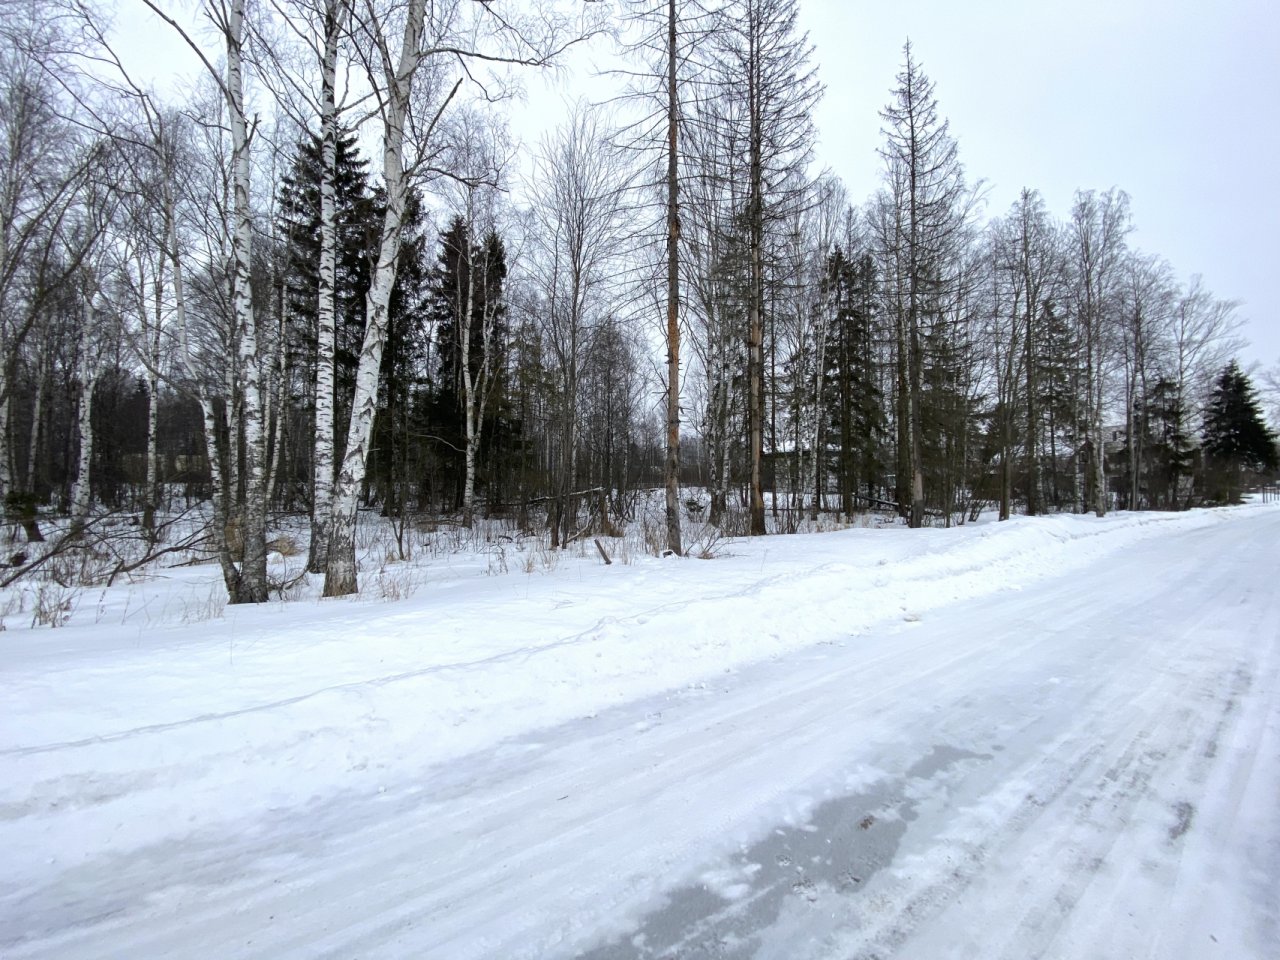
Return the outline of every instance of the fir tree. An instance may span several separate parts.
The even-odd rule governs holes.
[[[335,433],[339,446],[346,433],[356,365],[363,335],[365,299],[370,283],[369,260],[380,212],[370,189],[367,162],[360,157],[354,134],[348,131],[338,137],[336,159],[337,246],[335,288]],[[305,373],[305,383],[298,384],[297,395],[305,399],[314,389],[315,342],[317,334],[320,256],[320,194],[321,140],[314,135],[299,142],[292,171],[282,178],[279,194],[279,229],[287,244],[286,313],[291,351],[289,369]],[[335,462],[341,460],[341,449],[336,450]]]
[[[940,114],[932,80],[923,73],[908,40],[892,101],[881,113],[885,143],[879,150],[885,162],[885,234],[881,239],[892,267],[886,279],[893,291],[898,387],[897,501],[911,528],[924,525],[926,472],[946,478],[949,470],[929,470],[925,448],[931,445],[936,452],[950,441],[938,443],[938,427],[954,408],[947,372],[936,368],[939,357],[951,351],[941,307],[951,293],[965,213],[966,184],[956,142]]]
[[[1153,505],[1167,509],[1179,509],[1182,480],[1192,474],[1194,459],[1193,439],[1185,430],[1185,405],[1176,382],[1168,377],[1159,377],[1146,400],[1139,405],[1137,420],[1145,436],[1144,445],[1148,494]]]
[[[410,190],[406,203],[403,239],[388,311],[387,343],[383,353],[374,436],[366,479],[369,491],[380,501],[385,511],[397,514],[404,498],[403,481],[410,464],[421,460],[407,446],[415,386],[422,383],[421,361],[425,354],[426,241],[423,231],[425,213],[420,195]],[[335,464],[341,462],[366,319],[366,302],[385,205],[385,191],[371,186],[367,162],[360,156],[354,135],[346,131],[338,138],[336,203],[337,213],[335,389]],[[295,415],[305,436],[310,428],[307,412],[313,406],[307,401],[314,388],[315,343],[318,319],[321,142],[314,135],[299,143],[292,171],[282,179],[279,195],[280,229],[287,242],[286,316],[295,357],[288,366],[302,377],[295,394],[302,409]]]
[[[336,200],[338,220],[338,256],[336,286],[340,326],[355,327],[363,324],[364,296],[368,289],[371,234],[379,214],[371,188],[367,161],[360,156],[354,133],[348,131],[338,138]],[[311,136],[299,142],[292,171],[283,177],[279,191],[279,229],[290,245],[290,276],[287,286],[288,310],[299,322],[314,321],[317,308],[319,253],[321,144],[318,137]]]
[[[1204,421],[1203,438],[1210,497],[1233,501],[1239,498],[1244,472],[1269,472],[1277,469],[1276,437],[1265,424],[1253,384],[1233,360],[1219,375],[1212,390]]]
[[[876,318],[876,271],[869,253],[852,260],[838,246],[828,258],[826,281],[834,301],[833,321],[828,330],[827,365],[824,380],[830,414],[826,435],[838,443],[839,451],[835,463],[842,508],[846,515],[853,513],[858,489],[864,488],[868,497],[873,497],[882,472],[881,445],[885,429],[881,392],[876,382],[874,352],[874,325]]]
[[[1080,503],[1080,486],[1078,480],[1079,451],[1087,431],[1082,419],[1077,358],[1080,345],[1065,313],[1052,299],[1041,304],[1036,347],[1036,405],[1045,437],[1047,472],[1041,479],[1048,502],[1056,509],[1069,508]]]
[[[512,442],[512,426],[502,403],[510,341],[504,290],[507,272],[505,246],[495,230],[488,231],[482,239],[474,236],[473,225],[457,215],[441,234],[437,262],[427,278],[427,312],[435,331],[437,369],[431,404],[432,433],[441,439],[441,457],[448,463],[455,510],[462,505],[466,442],[466,394],[461,330],[469,329],[466,372],[484,412],[480,433],[483,445],[480,455],[487,466],[495,462],[498,446],[504,453]]]

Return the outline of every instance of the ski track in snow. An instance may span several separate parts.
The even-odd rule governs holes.
[[[0,884],[0,954],[5,957],[486,958],[948,958],[1273,958],[1280,943],[1280,654],[1280,605],[1274,588],[1280,509],[1258,505],[1223,512],[1034,520],[949,531],[860,531],[734,544],[732,558],[563,571],[544,578],[454,583],[393,608],[330,602],[298,611],[248,611],[235,620],[136,637],[131,630],[86,629],[42,650],[47,633],[6,633],[0,648],[0,848],[9,851]]]

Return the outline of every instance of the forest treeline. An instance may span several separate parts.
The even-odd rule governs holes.
[[[113,50],[104,11],[72,0],[5,0],[0,53],[0,485],[11,521],[65,511],[77,525],[99,510],[135,510],[146,530],[178,503],[211,502],[210,537],[233,602],[265,600],[268,518],[282,511],[311,517],[309,569],[324,574],[327,596],[356,590],[355,519],[360,508],[399,518],[505,514],[562,546],[590,526],[624,522],[638,489],[664,489],[667,548],[681,553],[681,522],[699,512],[728,534],[760,534],[822,511],[895,510],[910,526],[962,522],[987,506],[1011,513],[1181,507],[1236,498],[1251,475],[1274,474],[1277,450],[1250,380],[1232,360],[1241,347],[1235,303],[1131,244],[1130,200],[1121,189],[1081,190],[1060,216],[1030,187],[1006,211],[989,211],[983,183],[968,174],[930,78],[908,42],[875,131],[883,173],[870,196],[856,201],[833,172],[815,172],[813,108],[824,93],[793,0],[640,0],[489,3],[361,0],[203,0],[197,30],[152,0],[158,43],[189,47],[206,69],[185,93],[149,90]],[[535,146],[513,144],[504,122],[518,78],[586,42],[615,45],[626,90],[603,107],[581,102]]]

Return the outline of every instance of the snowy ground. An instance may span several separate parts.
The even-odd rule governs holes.
[[[0,639],[0,953],[3,957],[487,958],[1081,958],[1258,958],[1280,956],[1280,599],[1275,588],[1280,508],[1256,505],[1192,514],[1037,519],[942,530],[870,529],[732,543],[718,560],[642,560],[607,567],[588,555],[495,574],[493,562],[427,566],[411,600],[304,601],[224,610],[220,619],[182,624],[161,611],[207,607],[216,574],[206,566],[160,586],[112,588],[60,630],[9,629]]]

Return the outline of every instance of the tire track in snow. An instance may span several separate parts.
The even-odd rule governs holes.
[[[873,933],[841,937],[842,957],[870,957],[900,950],[909,956],[952,957],[1017,960],[1030,956],[1061,958],[1203,956],[1202,948],[1181,944],[1181,951],[1151,951],[1152,931],[1160,925],[1159,904],[1172,904],[1179,882],[1180,844],[1170,853],[1153,845],[1166,840],[1172,805],[1153,784],[1172,781],[1204,786],[1210,773],[1222,767],[1214,745],[1239,722],[1237,706],[1249,687],[1248,672],[1237,661],[1218,665],[1201,647],[1244,580],[1257,573],[1245,568],[1259,558],[1246,555],[1205,574],[1212,577],[1217,605],[1192,611],[1175,645],[1149,643],[1149,653],[1182,665],[1200,663],[1200,670],[1158,670],[1155,681],[1127,698],[1123,684],[1115,684],[1117,695],[1083,716],[1068,735],[1024,775],[1028,783],[1045,783],[1002,825],[995,825],[983,841],[965,851],[965,868],[899,896],[900,908]],[[1246,623],[1232,623],[1244,636],[1276,637],[1277,605],[1271,597],[1253,607]],[[1128,902],[1148,913],[1133,929],[1098,919]],[[1124,736],[1112,745],[1096,742],[1096,731],[1105,728],[1110,717],[1132,714]],[[980,939],[964,933],[966,916],[1000,916],[997,928],[983,927]],[[1211,678],[1209,733],[1198,725],[1197,696]],[[1280,693],[1275,670],[1265,666],[1275,659],[1274,642],[1258,651],[1261,666],[1271,674],[1266,689]],[[1044,864],[1041,870],[999,873],[989,885],[986,876],[999,863]],[[1075,744],[1063,777],[1052,777],[1065,744]],[[1143,883],[1146,900],[1129,901],[1125,895],[1126,883]],[[1203,803],[1204,793],[1173,801]],[[1070,830],[1061,826],[1067,812],[1074,816]],[[1071,869],[1061,870],[1062,857],[1071,857]],[[1109,857],[1119,843],[1126,856]],[[1145,823],[1139,811],[1161,820]],[[1159,854],[1164,862],[1151,866],[1151,857]],[[1206,826],[1194,823],[1190,833]]]

